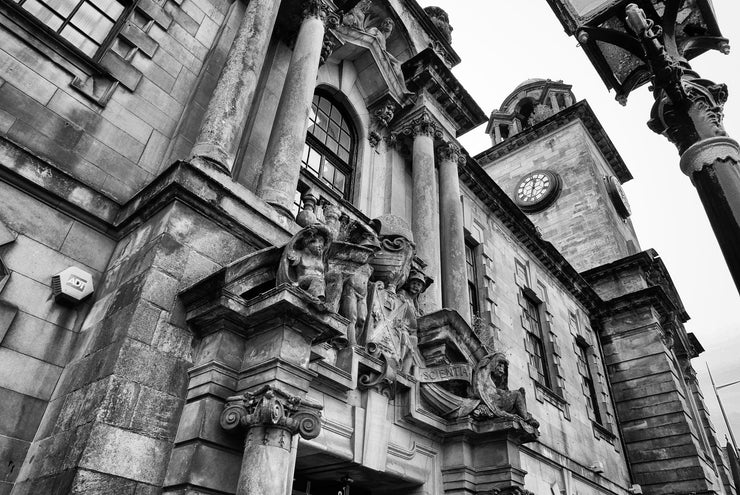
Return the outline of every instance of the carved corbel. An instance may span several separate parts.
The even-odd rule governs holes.
[[[374,105],[374,109],[371,108],[372,114],[372,118],[369,130],[368,137],[371,147],[376,148],[382,139],[382,135],[385,131],[393,119],[398,106],[393,100],[386,98],[378,105]]]
[[[276,387],[266,385],[254,393],[248,392],[242,395],[229,397],[220,418],[220,426],[228,431],[238,430],[242,429],[247,430],[256,426],[270,427],[284,430],[291,437],[287,439],[280,437],[285,442],[281,446],[290,449],[292,435],[299,434],[305,439],[312,439],[317,437],[321,430],[321,412],[323,406],[311,400],[294,396]]]

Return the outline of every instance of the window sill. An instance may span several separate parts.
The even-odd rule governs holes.
[[[592,420],[592,425],[595,437],[603,439],[609,443],[613,444],[616,439],[616,435],[608,428],[602,425],[597,422]]]
[[[545,385],[535,380],[533,380],[535,387],[535,398],[540,402],[546,401],[564,412],[567,419],[570,419],[568,402],[559,394]]]
[[[338,206],[348,214],[353,219],[368,223],[370,219],[353,205],[350,200],[346,199],[326,184],[319,178],[302,168],[300,173],[301,179],[310,189],[314,189],[314,195],[318,193],[331,202],[332,205]]]

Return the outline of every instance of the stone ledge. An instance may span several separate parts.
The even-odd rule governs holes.
[[[180,201],[258,248],[285,243],[299,229],[297,225],[281,216],[259,197],[207,163],[175,162],[129,201],[122,204],[64,172],[52,164],[35,156],[28,150],[0,136],[0,179],[118,241],[138,225],[155,214],[166,205],[174,201]]]

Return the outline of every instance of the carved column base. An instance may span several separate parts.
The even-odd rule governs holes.
[[[683,172],[690,177],[696,188],[720,246],[736,286],[740,288],[740,145],[733,139],[726,137],[714,137],[699,141],[688,148],[682,156],[680,164]]]

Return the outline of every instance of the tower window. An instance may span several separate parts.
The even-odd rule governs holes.
[[[562,110],[562,109],[566,108],[566,104],[565,95],[562,93],[557,93],[556,95],[556,99],[560,109]]]
[[[506,139],[509,137],[510,133],[510,128],[508,124],[500,124],[499,126],[500,134],[502,139]]]
[[[80,51],[89,57],[95,59],[99,58],[110,43],[114,35],[115,29],[126,16],[124,15],[128,8],[132,6],[133,2],[126,0],[17,0],[16,4],[43,24],[45,28],[52,31]]]
[[[307,136],[302,158],[302,167],[312,176],[346,199],[349,197],[352,166],[355,144],[355,134],[350,122],[342,110],[324,94],[316,93],[313,99]]]

